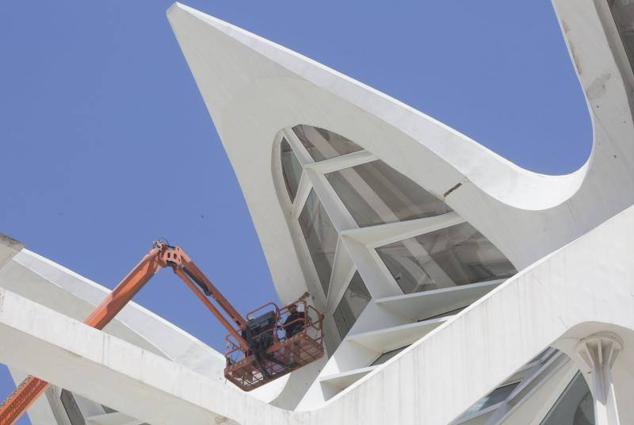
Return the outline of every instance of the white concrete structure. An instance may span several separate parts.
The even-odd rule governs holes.
[[[633,113],[634,4],[623,0],[553,0],[592,118],[595,144],[586,165],[571,175],[547,176],[523,170],[433,119],[355,81],[284,48],[178,3],[167,14],[237,175],[281,299],[286,303],[309,290],[312,302],[325,313],[328,357],[254,393],[243,393],[222,378],[222,355],[140,307],[132,304],[102,333],[78,322],[103,295],[105,289],[7,240],[0,247],[0,338],[0,362],[43,378],[55,385],[29,413],[34,424],[225,424],[518,424],[573,425],[634,423],[634,334],[634,132]]]

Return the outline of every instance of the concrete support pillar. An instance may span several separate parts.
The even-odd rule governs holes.
[[[620,425],[614,385],[612,377],[612,367],[618,354],[622,349],[622,343],[616,335],[607,333],[599,333],[583,339],[576,345],[576,351],[581,362],[587,372],[586,377],[588,381],[594,402],[595,425]]]

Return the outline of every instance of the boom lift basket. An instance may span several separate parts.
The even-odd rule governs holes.
[[[250,391],[312,362],[323,356],[323,315],[302,299],[281,309],[271,302],[255,310],[247,315],[247,326],[242,331],[242,337],[248,342],[249,348],[245,350],[231,333],[226,338],[227,343],[225,377],[244,391]],[[301,314],[293,313],[298,310]]]

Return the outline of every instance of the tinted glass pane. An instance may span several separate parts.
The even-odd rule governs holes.
[[[72,425],[85,425],[86,422],[74,397],[72,393],[64,389],[60,393],[60,399],[65,410],[69,420]]]
[[[347,334],[355,322],[370,300],[371,296],[358,272],[356,272],[350,282],[339,304],[336,308],[334,314],[334,319],[341,337],[342,338]]]
[[[327,174],[327,178],[359,226],[366,226],[418,218],[438,215],[451,211],[448,206],[408,178],[393,169],[380,160]]]
[[[634,4],[630,1],[609,1],[614,20],[621,36],[622,41],[631,66],[634,68]]]
[[[585,380],[581,374],[577,373],[540,425],[558,425],[562,424],[579,425],[594,425],[594,408],[592,396]]]
[[[337,241],[338,234],[314,192],[312,190],[299,217],[299,223],[303,233],[308,248],[325,294],[328,292],[328,288]]]
[[[451,424],[484,424],[486,419],[491,415],[499,420],[504,414],[509,411],[518,404],[526,400],[525,395],[531,396],[531,390],[537,385],[543,383],[543,376],[539,376],[545,364],[556,355],[559,355],[558,351],[549,347],[543,351],[537,356],[519,369],[494,390],[476,402],[460,417]],[[502,412],[494,413],[490,411],[485,414],[482,411],[501,402],[505,404],[492,411],[495,412],[500,408]],[[521,384],[523,387],[520,391],[515,393],[511,399],[510,396]]]
[[[306,125],[299,125],[292,128],[301,142],[306,148],[311,156],[315,161],[319,161],[358,151],[362,148],[344,137],[326,130]]]
[[[377,248],[377,252],[404,293],[411,293],[508,277],[517,271],[498,249],[468,223],[462,223],[454,226]]]
[[[408,347],[409,346],[405,346],[392,350],[388,351],[382,354],[375,360],[371,363],[371,366],[379,365],[384,363],[386,362]]]
[[[281,160],[283,176],[286,188],[292,202],[296,195],[302,171],[301,165],[295,156],[288,142],[284,139],[281,140]]]

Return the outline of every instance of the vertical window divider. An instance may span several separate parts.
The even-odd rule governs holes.
[[[323,305],[328,316],[325,326],[339,328],[342,323],[350,324],[350,318],[337,322],[337,314],[342,317],[351,314],[343,312],[356,302],[363,301],[366,309],[355,315],[354,323],[358,322],[371,309],[375,309],[375,300],[411,292],[428,290],[426,285],[443,288],[472,277],[460,267],[447,271],[429,251],[437,249],[432,245],[428,246],[416,238],[438,231],[451,232],[447,228],[467,222],[440,199],[369,152],[342,136],[328,134],[328,129],[303,129],[299,137],[291,127],[279,131],[276,140],[277,156],[281,157],[281,140],[285,139],[284,152],[288,155],[289,146],[296,160],[292,162],[294,173],[293,187],[297,186],[292,204],[286,206],[290,227],[306,279],[306,286],[320,293],[316,296]],[[393,264],[384,262],[384,252],[376,250],[393,243],[406,254],[394,255]],[[305,230],[311,221],[323,220],[322,227],[329,231],[314,235],[315,229]],[[363,282],[363,297],[354,298],[355,288],[359,288]],[[355,150],[346,148],[346,142],[351,142]],[[487,274],[478,270],[471,275]],[[317,210],[320,218],[311,217]],[[314,138],[300,139],[304,134]],[[298,166],[302,168],[297,182]],[[435,241],[430,234],[425,240]],[[452,271],[460,277],[454,277]]]
[[[342,233],[351,238],[361,243],[366,244],[369,248],[373,249],[380,246],[428,233],[465,222],[464,218],[460,217],[456,212],[450,212],[438,216],[428,217],[410,220],[356,228],[343,231]]]
[[[310,168],[305,168],[304,171],[307,177],[335,227],[340,232],[349,229],[358,227],[354,219],[329,183],[323,174]]]
[[[381,267],[383,263],[376,253],[366,245],[345,236],[340,236],[343,245],[349,254],[356,268],[370,293],[374,299],[397,295],[402,295],[402,291],[395,281],[387,268],[384,271]],[[338,301],[334,299],[334,306]]]
[[[377,160],[376,156],[365,150],[354,152],[333,158],[316,162],[306,164],[306,168],[310,168],[324,175],[333,172],[342,170],[348,168],[350,168]]]
[[[340,271],[340,276],[343,278],[339,280],[343,283],[336,288],[332,286],[333,282],[331,282],[331,285],[327,301],[327,308],[333,312],[341,300],[343,296],[355,273],[358,271],[351,259],[350,263],[350,267]],[[346,251],[344,247],[341,251]],[[342,243],[341,238],[339,243]]]
[[[306,281],[307,288],[312,295],[314,297],[324,306],[326,306],[326,296],[323,292],[318,274],[313,262],[310,251],[304,238],[298,217],[293,218],[290,228],[293,235],[293,242],[300,261],[300,266],[303,271]],[[307,199],[310,191],[309,189],[304,200],[304,204]]]
[[[305,170],[303,170],[298,187],[297,193],[291,208],[291,220],[298,220],[302,210],[304,206],[312,188],[312,185],[309,178],[307,176]]]
[[[376,247],[434,231],[464,222],[464,219],[453,212],[439,216],[419,219],[403,222],[398,222],[360,228],[351,229],[341,232],[340,237],[344,246],[372,294],[377,298],[394,295],[402,295],[403,292],[394,279],[388,268],[376,252]],[[328,297],[328,306],[332,302],[336,303]]]
[[[281,133],[288,142],[299,161],[301,165],[305,168],[306,165],[311,164],[315,162],[310,155],[308,151],[301,142],[291,128],[283,129]]]

